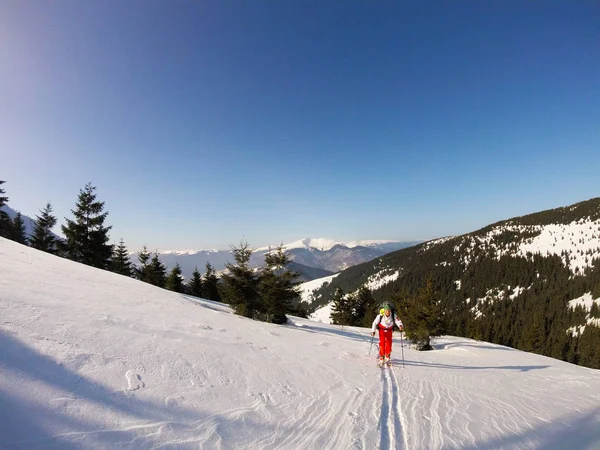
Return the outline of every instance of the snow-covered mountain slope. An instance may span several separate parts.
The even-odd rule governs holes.
[[[331,302],[317,309],[309,316],[310,320],[322,323],[328,324],[332,323],[331,315],[333,307],[333,302]]]
[[[122,276],[81,265],[0,238],[0,449],[103,448],[338,449],[595,449],[600,447],[600,372],[536,355],[462,338],[445,337],[437,342],[435,351],[421,353],[404,347],[406,369],[401,367],[401,350],[398,335],[394,337],[393,368],[380,370],[375,367],[373,353],[368,357],[370,337],[366,329],[331,326],[297,318],[287,326],[269,325],[233,315],[225,305],[172,293]]]
[[[320,288],[326,283],[330,282],[338,275],[337,274],[333,275],[320,278],[303,283],[298,286],[300,291],[301,296],[301,300],[310,304],[313,301],[312,294],[314,291]]]

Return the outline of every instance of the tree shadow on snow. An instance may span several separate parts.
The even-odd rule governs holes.
[[[408,366],[414,366],[429,367],[445,369],[468,370],[488,370],[492,369],[501,370],[512,370],[524,372],[534,370],[545,369],[551,367],[550,365],[522,366],[480,366],[458,365],[444,364],[440,363],[417,361],[405,360],[404,364]],[[402,364],[402,360],[396,358],[392,359],[392,363],[397,365]]]
[[[442,343],[436,343],[432,344],[433,350],[445,350],[450,349],[456,347],[470,347],[475,348],[495,350],[508,351],[519,351],[515,349],[510,347],[509,347],[487,343],[480,343],[477,341],[458,341],[460,342]]]
[[[230,305],[216,301],[212,300],[205,299],[185,294],[181,294],[182,298],[198,306],[214,311],[221,312],[229,314],[233,314],[233,311]]]
[[[535,448],[547,450],[582,449],[600,449],[600,406],[584,413],[577,414],[569,413],[549,423],[545,423],[518,434],[509,434],[484,441],[479,441],[472,445],[462,444],[458,447],[448,447],[449,450],[479,450],[508,449]]]
[[[368,345],[371,341],[370,333],[368,336],[350,327],[350,328],[341,329],[331,328],[331,326],[320,326],[318,321],[313,324],[302,324],[300,325],[296,324],[288,325],[290,328],[307,332],[321,334],[329,334],[349,339],[367,343]],[[378,341],[377,335],[372,343],[376,344]]]
[[[277,432],[290,435],[299,430],[289,429],[276,422],[258,421],[239,413],[240,404],[235,412],[225,410],[218,414],[182,406],[168,406],[160,401],[149,401],[138,398],[143,392],[114,391],[68,368],[51,357],[40,353],[5,331],[0,330],[0,449],[22,449],[53,448],[66,450],[97,447],[128,448],[146,448],[170,444],[157,428],[168,429],[177,433],[174,438],[181,438],[181,433],[185,434],[185,440],[204,445],[210,428],[214,442],[224,448],[233,448],[240,430],[246,430],[250,437],[262,436],[271,437]],[[77,408],[88,410],[91,403],[99,406],[103,415],[111,412],[110,419],[91,419],[89,413],[87,419],[78,419]],[[48,392],[49,387],[56,395],[58,404],[44,404],[36,400],[36,392]],[[74,409],[71,413],[60,401],[70,402]],[[114,426],[115,413],[120,415],[122,424]],[[310,427],[305,431],[315,433],[315,429]],[[7,391],[11,379],[11,391]],[[230,413],[235,420],[226,416]]]

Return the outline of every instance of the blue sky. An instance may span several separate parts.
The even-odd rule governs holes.
[[[499,220],[600,196],[600,2],[362,1],[174,1],[138,0],[97,2],[10,0],[0,3],[0,173],[12,207],[32,216],[50,200],[61,223],[70,216],[80,188],[90,181],[97,186],[98,199],[105,201],[114,242],[122,236],[130,249],[225,248],[246,239],[252,247],[322,236],[335,240],[380,239],[415,240],[469,232]]]

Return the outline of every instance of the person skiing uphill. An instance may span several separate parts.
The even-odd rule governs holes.
[[[392,309],[390,305],[386,303],[381,310],[373,322],[371,335],[374,336],[377,328],[379,331],[379,366],[385,362],[389,365],[392,348],[392,335],[394,323],[397,325],[401,332],[403,331],[403,323]]]

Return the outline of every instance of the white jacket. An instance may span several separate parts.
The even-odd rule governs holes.
[[[393,311],[388,317],[384,314],[378,314],[374,321],[372,325],[372,332],[375,332],[380,323],[384,328],[388,329],[392,328],[395,322],[398,327],[403,327],[403,323],[397,316]]]

